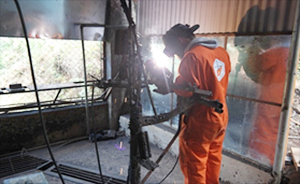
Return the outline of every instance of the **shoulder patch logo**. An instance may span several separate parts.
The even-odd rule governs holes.
[[[224,62],[218,59],[215,59],[214,63],[213,64],[215,74],[219,82],[220,81],[221,81],[224,76],[225,76],[225,66]]]

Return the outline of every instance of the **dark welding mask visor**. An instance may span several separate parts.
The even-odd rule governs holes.
[[[173,49],[171,49],[167,47],[166,47],[163,52],[164,52],[165,55],[169,57],[173,57],[175,55],[174,51],[171,50]]]

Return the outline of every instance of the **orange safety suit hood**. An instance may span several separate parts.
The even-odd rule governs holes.
[[[191,49],[195,46],[199,46],[197,45],[203,46],[208,48],[213,49],[217,48],[218,46],[217,40],[213,39],[198,38],[194,38],[193,40],[189,42],[184,51],[184,53],[185,53]]]

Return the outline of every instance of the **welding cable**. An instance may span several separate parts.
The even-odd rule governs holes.
[[[158,184],[160,184],[168,177],[170,177],[168,176],[172,173],[176,166],[178,162],[179,158],[179,155],[176,160],[174,165],[170,171]],[[178,136],[181,130],[181,125],[182,121],[181,123],[182,115],[179,116],[178,128],[176,134],[175,132],[175,136],[177,134]]]
[[[94,110],[94,91],[95,85],[93,85],[92,88],[92,103],[91,101],[92,105],[91,103],[92,109],[92,128],[93,136],[95,136],[91,139],[94,139],[95,146],[97,158],[98,167],[101,179],[103,184],[105,183],[104,180],[102,173],[101,166],[100,158],[99,153],[97,142],[97,138],[95,132],[95,125]]]
[[[44,136],[47,146],[49,153],[57,171],[62,183],[65,184],[56,162],[52,153],[49,141],[48,136],[46,132],[45,122],[43,121],[43,117],[42,113],[41,106],[39,99],[37,87],[34,72],[30,48],[25,23],[23,16],[18,0],[14,0],[14,1],[16,5],[22,26],[26,42],[27,46],[28,53],[30,65],[31,70],[31,74],[34,86],[37,103],[38,104],[39,118],[41,122],[43,128],[43,132]]]
[[[178,162],[179,158],[179,155],[176,160],[174,165],[170,171],[158,184],[160,184],[168,177],[170,177],[168,176],[172,173],[176,166]]]
[[[178,128],[172,139],[170,141],[166,147],[157,159],[155,163],[157,164],[161,163],[160,162],[166,154],[177,138],[180,133],[181,129],[181,124],[182,114],[180,114],[179,117]],[[150,170],[144,177],[141,182],[141,184],[144,184],[150,176],[151,175],[153,171]],[[170,172],[161,182],[164,182],[162,181],[166,179],[173,170],[173,168]],[[177,163],[176,163],[174,167],[175,167]]]

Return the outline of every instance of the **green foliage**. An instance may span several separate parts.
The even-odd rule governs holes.
[[[45,40],[41,39],[29,39],[34,71],[37,83],[37,85],[54,84],[82,81],[84,80],[82,46],[80,40],[59,40],[49,39]],[[24,86],[28,86],[32,85],[32,81],[26,43],[24,38],[10,38],[0,37],[0,88],[7,87],[11,84],[16,83],[20,83]],[[103,76],[103,62],[101,59],[103,50],[101,42],[97,41],[85,41],[85,54],[86,58],[87,74],[91,74],[100,78]],[[17,98],[4,95],[0,96],[0,105],[10,104],[35,102],[34,96],[26,96],[24,93],[23,97]],[[62,91],[58,99],[80,98],[85,95],[84,93],[84,89],[79,88],[77,89],[67,89]],[[54,99],[56,95],[57,91],[42,92],[41,99],[45,101]]]

